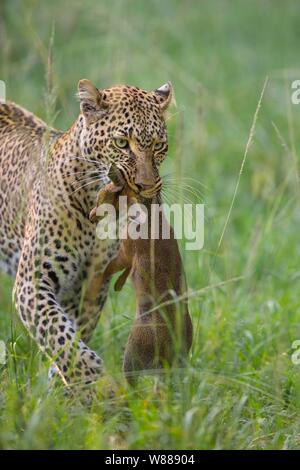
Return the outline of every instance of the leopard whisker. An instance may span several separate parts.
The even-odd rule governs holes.
[[[103,177],[107,176],[107,173],[105,172],[99,172],[99,171],[95,169],[90,171],[74,172],[64,172],[60,174],[63,176],[68,176],[66,177],[75,176],[79,176],[79,178],[83,178],[85,176],[87,177],[92,176],[96,176]]]
[[[196,197],[202,200],[204,198],[204,194],[197,188],[195,188],[189,184],[184,182],[179,182],[174,180],[174,182],[169,181],[165,181],[164,183],[164,187],[168,189],[169,188],[176,188],[178,191],[178,186],[182,188],[183,190]]]
[[[176,197],[175,201],[178,202],[178,199],[181,199],[181,202],[191,204],[195,203],[192,201],[192,199],[183,193],[178,197],[178,192],[174,187],[174,190],[170,190],[170,188],[166,189],[165,187],[164,193],[165,195],[165,191],[168,191],[170,196],[173,197],[175,196]]]
[[[98,172],[97,170],[92,170],[94,171],[82,172],[73,172],[71,173],[67,172],[62,174],[65,176],[78,176],[80,180],[81,179],[85,177],[97,176],[101,178],[107,176],[107,173]]]
[[[77,192],[84,188],[84,187],[88,186],[92,184],[95,184],[95,186],[97,182],[101,183],[101,179],[100,181],[99,178],[94,178],[93,180],[88,182],[88,183],[85,184],[80,186],[80,187],[75,189],[75,190],[70,193],[70,195],[72,195]]]
[[[79,180],[74,180],[70,183],[72,187],[76,187],[76,183],[80,184],[91,181],[99,181],[99,183],[106,183],[105,179],[101,178],[100,178],[97,176],[93,177],[83,178]]]
[[[169,174],[162,175],[162,179],[167,180],[173,181],[178,184],[178,182],[182,182],[189,181],[201,186],[203,189],[208,190],[207,185],[206,187],[203,183],[196,179],[192,177],[186,176],[181,176],[180,179],[172,174],[171,173]]]

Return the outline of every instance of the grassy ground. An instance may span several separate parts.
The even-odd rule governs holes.
[[[165,448],[213,449],[226,448],[269,449],[274,448],[300,448],[300,369],[291,362],[291,343],[300,337],[299,279],[300,275],[298,149],[300,145],[298,126],[300,107],[290,104],[291,81],[300,77],[298,63],[300,35],[298,25],[299,3],[295,1],[171,1],[74,1],[71,5],[61,1],[3,0],[0,7],[0,78],[6,81],[8,98],[22,104],[46,120],[53,116],[53,102],[45,97],[47,79],[46,75],[49,39],[54,27],[54,84],[57,97],[55,126],[66,129],[75,118],[79,108],[74,97],[78,78],[91,78],[100,87],[123,82],[152,90],[171,78],[175,88],[178,106],[169,122],[171,150],[163,172],[171,172],[193,188],[193,195],[186,189],[184,195],[195,199],[195,190],[201,188],[206,206],[205,245],[201,252],[183,253],[191,292],[204,289],[190,300],[195,333],[190,365],[183,376],[175,371],[161,385],[153,378],[144,378],[135,391],[127,388],[120,373],[122,353],[134,313],[134,298],[129,284],[120,295],[111,294],[91,345],[103,355],[108,371],[119,384],[119,395],[114,402],[100,401],[88,410],[74,400],[65,398],[59,388],[48,395],[46,383],[46,362],[20,325],[11,305],[12,280],[0,275],[0,339],[5,341],[9,350],[7,366],[0,366],[0,448],[89,448]],[[257,118],[254,137],[244,152],[266,75],[268,79]],[[239,187],[233,200],[241,168]]]

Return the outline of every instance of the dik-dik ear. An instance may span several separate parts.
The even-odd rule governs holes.
[[[107,106],[104,105],[101,91],[96,88],[94,84],[90,81],[86,79],[81,79],[78,84],[78,90],[77,97],[79,98],[81,111],[89,123],[91,122],[99,117],[100,114]]]
[[[170,81],[168,81],[168,82],[159,88],[155,90],[154,91],[155,94],[159,102],[162,111],[164,112],[168,107],[172,100],[173,94],[173,89],[172,85]]]

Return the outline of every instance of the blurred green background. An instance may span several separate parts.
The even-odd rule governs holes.
[[[152,0],[72,1],[2,0],[0,4],[0,78],[6,82],[7,98],[21,104],[47,121],[62,129],[67,129],[77,117],[78,107],[75,97],[78,79],[89,78],[99,87],[125,83],[151,90],[171,79],[174,86],[177,104],[169,116],[170,153],[161,173],[171,173],[179,183],[169,188],[169,199],[199,202],[199,191],[205,204],[205,246],[201,252],[182,252],[192,297],[190,303],[195,333],[190,365],[183,374],[175,371],[162,384],[151,378],[143,379],[136,390],[127,389],[120,373],[122,353],[134,313],[134,298],[129,284],[118,297],[112,292],[91,345],[103,355],[108,370],[120,386],[120,397],[114,401],[101,400],[88,410],[74,400],[65,397],[59,388],[49,395],[46,383],[46,363],[19,324],[11,302],[12,280],[0,274],[0,340],[5,340],[9,352],[7,365],[0,367],[0,448],[250,448],[299,448],[300,368],[291,362],[292,342],[300,337],[299,280],[300,276],[299,211],[299,131],[300,107],[291,103],[291,81],[300,79],[299,52],[300,30],[299,25],[300,5],[298,1],[262,0],[212,0],[206,1]],[[267,81],[252,140],[242,169],[242,163],[254,116],[266,77]],[[53,68],[49,81],[49,46],[53,37]],[[219,241],[229,214],[228,222],[220,247]],[[239,175],[239,186],[233,202]]]

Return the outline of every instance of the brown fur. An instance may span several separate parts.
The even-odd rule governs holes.
[[[177,242],[174,236],[174,232],[171,227],[171,239],[143,239],[133,240],[129,238],[123,241],[117,258],[110,263],[103,275],[98,281],[101,284],[114,273],[120,271],[124,271],[116,282],[115,289],[120,290],[130,272],[136,296],[137,307],[135,320],[126,346],[123,367],[128,381],[133,383],[138,370],[154,369],[180,362],[187,355],[192,343],[192,325],[188,309],[186,296],[184,295],[184,301],[175,300],[187,292],[184,272]],[[101,190],[98,199],[98,205],[104,202],[118,205],[118,195],[127,195],[129,204],[140,200],[129,187],[121,188],[111,184]],[[98,290],[97,280],[95,278],[94,293]],[[95,209],[92,214],[95,219]],[[163,215],[160,220],[161,227]]]

